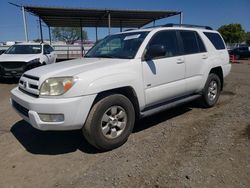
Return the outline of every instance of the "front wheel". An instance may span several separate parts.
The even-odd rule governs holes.
[[[112,94],[105,97],[101,98],[98,102],[94,104],[89,114],[86,122],[83,128],[83,133],[88,142],[97,148],[103,151],[110,150],[118,147],[125,143],[133,129],[134,124],[135,120],[135,113],[133,105],[129,99],[123,95],[119,94]]]
[[[221,83],[220,79],[217,74],[211,73],[208,77],[207,81],[203,90],[202,98],[201,98],[203,106],[209,108],[209,107],[213,107],[217,102],[220,95],[221,89]]]

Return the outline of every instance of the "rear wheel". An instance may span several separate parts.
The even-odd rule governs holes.
[[[217,103],[221,90],[221,83],[220,79],[217,74],[211,73],[208,77],[207,81],[203,90],[203,92],[202,96],[201,101],[204,107],[212,107]]]
[[[120,94],[111,94],[99,100],[92,108],[90,112],[86,122],[83,128],[83,133],[88,142],[97,148],[104,151],[113,149],[118,147],[125,143],[133,129],[134,124],[135,120],[135,113],[133,105],[130,100],[126,97]]]

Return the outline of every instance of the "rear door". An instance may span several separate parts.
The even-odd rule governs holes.
[[[156,33],[149,42],[146,48],[146,50],[152,45],[164,45],[167,51],[165,56],[150,60],[142,62],[144,81],[145,92],[146,100],[146,105],[148,106],[162,102],[182,96],[185,92],[185,65],[183,56],[180,53],[179,44],[177,39],[176,30],[166,30],[162,31]]]
[[[208,54],[204,44],[201,38],[197,32],[196,31],[188,30],[180,30],[179,33],[180,38],[182,42],[182,46],[183,46],[182,52],[184,56],[186,67],[186,71],[185,76],[187,85],[186,86],[187,90],[187,94],[190,94],[195,92],[199,90],[201,86],[203,76],[203,72],[202,69],[204,66],[208,61]]]

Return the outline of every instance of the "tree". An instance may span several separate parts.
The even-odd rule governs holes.
[[[63,41],[67,43],[68,44],[73,44],[73,43],[81,38],[81,28],[71,27],[56,27],[52,29],[52,34],[54,38],[54,39]],[[88,39],[87,32],[83,30],[82,29],[83,36],[83,40],[87,40]]]
[[[245,36],[245,40],[247,45],[250,45],[250,32],[247,32]]]
[[[242,27],[241,24],[239,24],[235,23],[237,24],[233,24],[225,25],[221,26],[218,30],[220,32],[224,39],[226,43],[239,43],[244,41],[245,33],[245,32]]]

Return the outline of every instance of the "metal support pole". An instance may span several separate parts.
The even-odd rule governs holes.
[[[25,13],[25,9],[26,8],[22,7],[23,21],[24,26],[25,38],[26,42],[28,42],[28,37],[27,28],[26,17]]]
[[[82,58],[84,56],[83,49],[84,51],[83,44],[83,38],[82,25],[82,20],[80,20],[80,26],[81,40],[81,54]]]
[[[98,29],[96,25],[95,29],[96,35],[96,43],[98,40],[98,30],[96,29]]]
[[[111,16],[109,11],[108,16],[108,22],[109,32],[109,36],[111,33]]]
[[[153,20],[153,27],[155,27],[155,20]]]
[[[40,37],[42,44],[43,42],[43,34],[42,29],[41,18],[39,16],[39,21],[40,33]]]
[[[51,33],[50,26],[48,26],[49,32],[49,36],[50,46],[51,44]]]
[[[180,24],[183,24],[183,12],[180,12]]]

